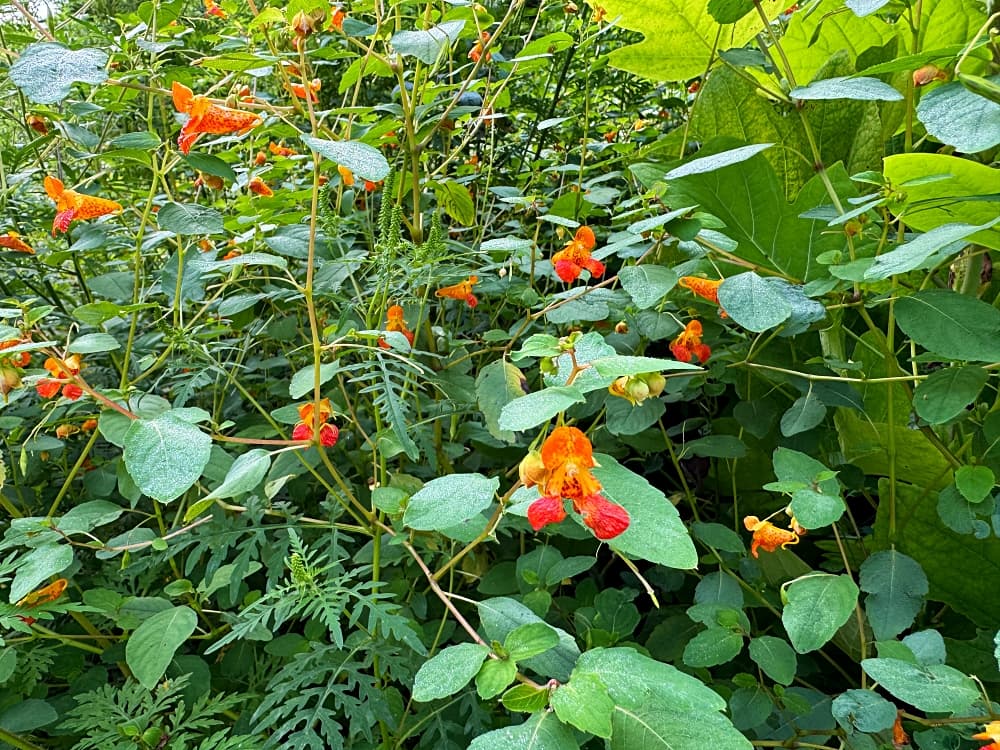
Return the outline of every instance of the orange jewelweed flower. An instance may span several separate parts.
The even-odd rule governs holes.
[[[897,714],[893,727],[893,744],[894,750],[903,750],[904,747],[910,744],[910,738],[902,726],[902,719],[903,711],[899,710]]]
[[[44,180],[44,186],[47,194],[56,204],[56,215],[53,221],[53,236],[58,232],[66,232],[73,220],[84,220],[122,211],[122,206],[114,201],[94,196],[82,194],[65,188],[61,180],[47,175]]]
[[[223,261],[227,261],[242,256],[242,251],[233,249],[227,252],[221,259]]]
[[[1000,743],[1000,721],[993,721],[984,725],[984,731],[973,735],[972,739],[979,740],[990,740],[994,743]]]
[[[379,189],[383,181],[374,182],[366,179],[364,183],[364,188],[366,192],[373,192]]]
[[[29,254],[34,254],[34,250],[26,243],[22,240],[17,232],[9,230],[6,234],[0,235],[0,247],[17,252]]]
[[[46,121],[41,117],[37,115],[30,115],[26,117],[26,124],[33,130],[43,136],[48,134],[49,130]]]
[[[63,577],[44,587],[28,594],[24,597],[15,603],[15,606],[29,608],[34,607],[57,600],[63,593],[67,587],[68,581]]]
[[[414,333],[407,326],[404,317],[404,311],[402,307],[398,305],[393,305],[386,310],[387,323],[385,327],[385,331],[393,331],[402,333],[412,348],[414,341]],[[392,348],[383,338],[379,337],[378,346],[384,349]]]
[[[595,6],[593,12],[592,18],[592,22],[596,23],[600,23],[606,19],[607,11],[603,7],[599,6]]]
[[[330,18],[329,27],[343,32],[343,24],[346,17],[346,14],[342,7],[337,6],[333,11]]]
[[[727,318],[728,314],[721,307],[718,296],[718,290],[724,280],[722,279],[713,280],[694,276],[686,276],[680,278],[678,282],[679,286],[688,289],[697,296],[707,300],[715,304],[720,306],[720,317]]]
[[[314,426],[318,424],[320,443],[325,447],[335,447],[339,437],[339,428],[335,425],[327,424],[327,420],[331,417],[333,412],[329,399],[325,398],[320,401],[318,413],[313,402],[305,403],[298,407],[300,421],[293,427],[292,440],[313,441]]]
[[[555,253],[552,257],[553,266],[558,277],[566,283],[570,283],[576,280],[584,269],[588,270],[593,278],[600,278],[605,273],[605,264],[591,257],[591,252],[596,244],[596,239],[592,230],[586,226],[581,226],[576,232],[573,239],[566,244],[563,249]]]
[[[81,431],[78,426],[68,423],[57,426],[55,433],[57,438],[64,439]]]
[[[491,33],[484,31],[480,33],[480,38],[468,53],[468,58],[474,62],[479,62],[483,55],[484,46],[491,38]],[[492,55],[488,51],[485,56],[485,61],[490,62]]]
[[[702,324],[697,320],[691,320],[684,329],[670,344],[670,351],[676,359],[683,362],[690,363],[695,356],[702,365],[710,358],[711,350],[709,346],[702,343],[701,338],[703,331]]]
[[[7,364],[14,367],[21,368],[27,367],[30,364],[31,356],[30,352],[24,351],[20,351],[8,356]],[[30,343],[30,337],[23,339],[13,339],[0,343],[0,354],[4,350],[9,349],[22,344]]]
[[[349,168],[343,165],[338,165],[337,169],[344,187],[351,187],[354,185],[355,181],[353,173]]]
[[[470,308],[476,307],[478,303],[478,299],[472,292],[472,286],[478,283],[478,276],[472,275],[465,280],[456,284],[440,288],[435,292],[435,296],[439,298],[447,298],[464,300]]]
[[[751,553],[756,559],[758,555],[758,549],[762,548],[768,552],[774,552],[779,546],[783,549],[790,545],[797,544],[800,540],[799,535],[792,530],[782,529],[767,520],[761,521],[757,516],[748,516],[744,518],[744,527],[753,533],[751,548]]]
[[[224,19],[228,16],[224,10],[217,6],[215,0],[204,0],[205,12],[205,16],[213,16],[222,19]]]
[[[274,195],[274,193],[261,177],[255,175],[248,183],[248,189],[254,194],[266,197],[270,197]]]
[[[199,171],[198,176],[193,184],[196,189],[203,186],[216,190],[222,190],[224,187],[224,179],[215,175],[208,175]]]
[[[935,81],[942,81],[947,80],[948,76],[946,71],[933,64],[927,64],[914,71],[912,77],[914,86],[919,87],[930,84]]]
[[[311,102],[318,102],[318,97],[317,93],[320,91],[322,83],[319,78],[314,78],[309,82],[308,89],[303,83],[293,83],[288,86],[289,91],[296,97],[302,99],[308,98]]]
[[[35,385],[37,393],[44,398],[50,398],[56,395],[61,389],[63,396],[70,400],[78,400],[83,394],[83,390],[70,379],[79,373],[82,367],[80,355],[74,354],[62,361],[49,356],[43,364],[44,369],[48,371],[52,377],[40,379]]]
[[[189,118],[182,128],[178,140],[178,144],[183,154],[188,154],[192,146],[201,134],[243,134],[262,123],[262,119],[259,115],[215,104],[203,95],[195,95],[191,89],[175,80],[172,85],[172,96],[174,105],[178,112],[187,114]]]
[[[290,148],[279,145],[272,141],[269,144],[269,150],[274,156],[288,157],[297,155],[297,152]]]
[[[94,418],[87,418],[81,425],[80,429],[84,432],[91,432],[98,427],[98,420]]]

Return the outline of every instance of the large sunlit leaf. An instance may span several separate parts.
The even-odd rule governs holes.
[[[106,66],[109,57],[104,51],[92,48],[73,50],[54,42],[39,42],[26,47],[9,69],[10,79],[24,94],[29,100],[41,104],[53,104],[61,101],[70,95],[74,83],[81,82],[97,85],[107,80]]]

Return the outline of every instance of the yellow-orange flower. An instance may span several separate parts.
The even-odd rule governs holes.
[[[584,269],[588,270],[593,278],[597,278],[603,275],[605,271],[605,264],[591,257],[591,252],[596,244],[596,239],[592,230],[586,226],[581,226],[576,232],[573,239],[566,244],[563,249],[555,253],[552,258],[552,263],[558,277],[565,282],[570,283],[576,280]]]
[[[914,87],[920,87],[936,81],[942,81],[947,80],[948,76],[947,72],[932,64],[927,64],[914,71],[912,76]]]
[[[30,352],[25,351],[16,352],[3,358],[5,364],[18,368],[22,368],[26,367],[30,364],[31,356]],[[12,339],[0,343],[0,354],[5,350],[24,344],[30,343],[30,337],[22,339]]]
[[[312,441],[314,430],[318,425],[320,442],[325,447],[334,447],[339,437],[339,430],[337,425],[327,424],[327,420],[332,416],[333,411],[329,399],[324,398],[320,401],[318,411],[314,402],[308,402],[299,406],[298,411],[301,420],[293,427],[292,440]]]
[[[484,46],[488,43],[491,38],[491,33],[484,31],[480,33],[480,38],[472,48],[468,54],[469,59],[477,63],[483,56]],[[491,60],[491,53],[487,52],[485,56],[485,61],[488,62]]]
[[[680,277],[678,284],[682,287],[688,289],[696,295],[713,303],[720,306],[720,315],[723,319],[728,317],[727,313],[722,309],[719,302],[718,293],[719,288],[724,280],[720,279],[715,280],[692,276]]]
[[[184,155],[190,152],[191,147],[201,134],[243,134],[260,124],[262,120],[259,115],[215,104],[203,95],[195,95],[191,89],[176,81],[172,85],[172,95],[174,106],[179,112],[187,114],[189,118],[182,128],[177,142]]]
[[[759,556],[758,549],[762,548],[768,552],[774,552],[779,546],[783,549],[790,545],[797,544],[801,539],[795,531],[780,528],[767,520],[761,521],[757,516],[748,516],[743,519],[745,528],[753,533],[751,547],[751,553],[755,558]]]
[[[49,134],[48,126],[45,120],[41,117],[37,115],[28,115],[26,118],[26,124],[33,130],[43,136]]]
[[[270,197],[274,195],[273,191],[271,189],[261,177],[255,175],[248,183],[248,189],[254,194],[266,197]]]
[[[295,97],[303,99],[307,98],[313,102],[318,102],[318,93],[321,89],[322,84],[320,78],[313,78],[309,83],[307,88],[305,84],[299,83],[292,83],[287,86],[289,90]]]
[[[40,379],[35,385],[37,393],[44,398],[51,398],[61,390],[64,397],[70,400],[77,400],[83,395],[81,387],[71,381],[72,377],[78,374],[82,367],[80,354],[74,354],[61,361],[49,356],[42,365],[53,377]]]
[[[893,725],[893,744],[894,750],[903,750],[904,747],[910,744],[910,738],[902,726],[902,719],[903,711],[899,710]]]
[[[66,579],[61,578],[48,585],[28,594],[24,597],[16,602],[14,606],[29,608],[54,601],[60,597],[65,590],[68,584]]]
[[[464,300],[469,307],[475,307],[478,303],[478,299],[472,292],[472,286],[478,283],[478,276],[472,275],[465,280],[456,284],[440,288],[435,292],[435,296],[439,298],[449,298],[453,299]]]
[[[6,234],[0,235],[0,248],[4,248],[12,251],[30,254],[34,254],[33,248],[21,239],[18,233],[14,231],[8,231]]]
[[[204,0],[205,12],[205,16],[213,16],[222,19],[224,19],[228,16],[224,10],[217,6],[215,0]]]
[[[398,305],[391,305],[386,312],[387,322],[385,328],[386,331],[395,331],[403,334],[411,346],[414,344],[414,333],[407,327],[404,316],[404,311],[402,307]],[[388,349],[391,347],[381,336],[378,341],[379,348]]]
[[[346,187],[351,187],[354,185],[355,181],[353,173],[349,168],[343,165],[339,165],[336,167],[341,178],[342,184]]]
[[[697,320],[692,320],[686,325],[685,330],[678,335],[671,343],[669,347],[671,352],[676,359],[683,362],[690,363],[695,356],[698,360],[702,365],[708,360],[711,354],[710,346],[702,343],[701,337],[703,333],[702,324]]]
[[[990,740],[994,743],[1000,743],[1000,721],[993,721],[984,725],[984,731],[976,734],[971,738],[978,740]]]
[[[82,194],[64,187],[62,181],[54,177],[46,176],[44,180],[44,186],[47,194],[56,204],[56,215],[54,219],[52,233],[66,232],[73,220],[84,220],[122,211],[122,206],[117,202],[99,197]]]
[[[279,145],[272,141],[269,144],[269,151],[276,156],[288,157],[296,155],[298,153],[290,148]]]
[[[329,25],[331,28],[343,31],[343,23],[346,17],[346,14],[342,7],[337,6],[332,12]]]

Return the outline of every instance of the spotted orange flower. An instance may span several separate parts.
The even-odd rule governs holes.
[[[24,351],[20,351],[4,357],[5,362],[11,366],[18,368],[22,368],[26,367],[30,364],[31,356],[30,352]],[[0,356],[4,350],[9,349],[22,344],[30,343],[30,338],[24,339],[12,339],[0,343]]]
[[[297,152],[290,148],[283,146],[272,141],[269,144],[269,150],[274,156],[288,157],[297,155]]]
[[[308,99],[313,102],[318,102],[318,93],[321,89],[322,81],[318,78],[313,78],[309,83],[307,88],[305,84],[299,83],[292,83],[288,85],[289,91],[296,97],[302,99]]]
[[[703,364],[707,361],[711,354],[710,346],[702,343],[701,338],[703,331],[702,324],[697,320],[691,320],[684,329],[670,344],[670,351],[677,360],[688,363],[695,357]]]
[[[903,750],[904,747],[910,744],[910,738],[902,726],[902,719],[903,711],[899,710],[893,725],[893,744],[894,750]]]
[[[226,12],[216,4],[215,0],[204,0],[205,11],[205,15],[225,19],[227,16]]]
[[[98,420],[94,418],[87,418],[81,425],[81,431],[86,432],[91,432],[98,427]]]
[[[83,394],[82,389],[76,384],[72,382],[71,378],[79,373],[82,367],[80,355],[74,354],[61,361],[49,356],[43,364],[44,369],[48,371],[52,377],[40,379],[35,385],[37,393],[44,398],[50,398],[56,395],[61,390],[64,397],[70,400],[78,400]]]
[[[744,527],[753,533],[751,545],[751,553],[756,559],[758,555],[758,549],[762,548],[768,552],[774,552],[779,546],[784,549],[799,542],[800,538],[798,534],[791,530],[779,528],[767,520],[761,521],[757,516],[748,516],[744,518]]]
[[[402,307],[398,305],[393,305],[386,310],[387,323],[385,327],[385,331],[395,331],[403,334],[412,347],[414,340],[414,333],[407,326],[404,317],[404,311]],[[392,347],[382,338],[380,337],[378,341],[379,348],[387,349]]]
[[[478,303],[478,299],[472,292],[472,286],[478,283],[478,276],[472,275],[465,280],[456,284],[440,288],[435,292],[435,296],[439,298],[449,298],[453,299],[464,300],[468,306],[472,308],[476,307]]]
[[[555,253],[552,257],[553,266],[558,277],[566,283],[570,283],[576,280],[584,269],[588,270],[593,278],[602,277],[605,271],[605,264],[591,257],[591,252],[596,244],[596,239],[592,230],[586,226],[581,226],[576,232],[573,239],[566,244],[563,249]]]
[[[383,181],[379,181],[377,182],[365,179],[364,184],[364,188],[366,192],[373,192],[379,189]]]
[[[519,473],[527,486],[539,485],[542,497],[531,504],[527,512],[529,522],[536,531],[548,524],[562,521],[566,515],[563,503],[564,498],[570,499],[574,509],[581,517],[584,524],[594,531],[596,537],[603,540],[614,538],[626,530],[630,521],[628,513],[623,507],[606,499],[600,494],[602,486],[590,470],[597,465],[593,458],[592,445],[584,433],[575,427],[559,426],[552,432],[542,445],[538,455],[530,454],[526,457],[527,465],[519,468]]]
[[[329,25],[330,28],[340,30],[338,31],[343,31],[343,24],[346,17],[346,13],[341,6],[337,6],[331,14]]]
[[[64,187],[62,181],[54,177],[46,176],[44,180],[44,186],[47,194],[56,204],[56,215],[54,219],[52,233],[66,232],[73,220],[84,220],[122,211],[122,206],[117,202],[99,197],[82,194]]]
[[[689,290],[697,296],[712,302],[717,305],[720,305],[720,316],[724,318],[728,317],[727,313],[722,309],[719,300],[718,295],[719,287],[723,284],[724,279],[709,279],[693,276],[687,276],[679,278],[678,285]]]
[[[68,583],[66,579],[61,578],[52,583],[28,594],[24,597],[16,602],[15,606],[27,608],[34,607],[57,600],[63,593],[67,587]]]
[[[222,261],[226,261],[240,257],[243,254],[240,250],[234,249],[230,250],[223,255],[221,259]]]
[[[20,235],[14,231],[8,231],[6,234],[0,235],[0,247],[17,252],[29,254],[34,254],[33,248],[21,239]]]
[[[178,140],[179,147],[184,154],[188,154],[192,146],[201,134],[243,134],[262,123],[262,119],[259,115],[215,104],[203,95],[195,95],[191,89],[176,81],[172,85],[172,95],[174,106],[179,112],[187,114],[189,118],[182,128]]]
[[[491,34],[484,30],[480,35],[480,39],[472,48],[468,54],[469,59],[475,62],[479,62],[483,55],[485,43],[488,43],[491,38]],[[492,57],[491,53],[486,52],[484,61],[489,62]]]
[[[261,177],[255,175],[248,183],[247,187],[254,194],[266,197],[270,197],[274,195],[273,191],[271,189]]]
[[[343,165],[338,165],[337,169],[344,187],[352,187],[355,183],[355,179],[352,170]]]
[[[327,420],[332,416],[333,412],[329,399],[320,400],[318,411],[314,402],[305,403],[298,407],[300,421],[293,427],[292,440],[312,441],[315,427],[318,423],[320,444],[326,447],[335,447],[339,437],[339,430],[336,425],[328,424]]]
[[[30,115],[26,117],[26,123],[31,129],[44,136],[48,134],[49,130],[46,121],[41,117],[37,115]]]
[[[914,86],[919,87],[924,86],[936,81],[942,81],[947,80],[948,76],[946,71],[933,64],[927,64],[914,71],[912,77]]]

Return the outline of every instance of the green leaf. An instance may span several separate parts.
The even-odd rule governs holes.
[[[474,643],[462,643],[445,648],[438,653],[420,667],[414,680],[412,695],[414,701],[425,702],[449,696],[459,691],[475,677],[489,654],[489,649],[485,646]]]
[[[162,206],[157,215],[157,223],[161,229],[181,235],[222,234],[224,231],[222,214],[215,209],[195,204],[183,204],[168,202]]]
[[[465,25],[465,20],[452,20],[426,30],[406,31],[397,32],[391,39],[390,43],[401,56],[412,56],[424,63],[430,65],[435,63],[442,52],[450,47],[457,40]]]
[[[475,681],[478,695],[485,700],[494,697],[502,692],[515,680],[517,673],[516,663],[510,659],[487,659],[475,677]]]
[[[501,699],[505,708],[512,712],[533,713],[540,711],[547,706],[549,699],[549,691],[543,687],[535,687],[526,684],[522,684],[513,687],[506,691]]]
[[[976,400],[989,378],[989,372],[978,366],[952,366],[932,372],[929,377],[918,384],[913,394],[913,406],[918,416],[933,425],[945,423],[964,413],[968,405]]]
[[[316,381],[315,368],[310,365],[295,372],[292,376],[289,383],[289,396],[294,399],[299,399],[311,393],[314,389]],[[321,386],[334,377],[340,368],[338,362],[320,363],[318,381]]]
[[[510,402],[501,409],[498,425],[501,430],[521,431],[531,429],[545,423],[574,404],[585,401],[583,393],[574,386],[555,386],[525,395]]]
[[[492,436],[506,442],[513,442],[515,438],[514,431],[500,429],[499,421],[503,408],[515,400],[526,395],[527,382],[521,370],[504,359],[500,359],[488,364],[480,370],[476,378],[476,398],[487,428]]]
[[[551,712],[542,712],[532,716],[521,725],[494,730],[475,738],[468,747],[468,750],[578,750],[579,746],[571,730],[560,722]],[[517,686],[524,689],[528,686]]]
[[[743,643],[743,637],[739,632],[725,628],[711,627],[700,632],[686,644],[683,654],[683,661],[685,665],[695,668],[717,666],[728,662],[737,656],[742,649]]]
[[[115,521],[125,512],[124,508],[105,500],[95,500],[82,503],[74,507],[59,519],[55,524],[61,533],[66,534],[89,532],[99,527]]]
[[[354,141],[332,141],[315,138],[307,135],[302,135],[301,139],[315,152],[328,159],[351,170],[355,176],[376,182],[385,179],[389,172],[390,168],[387,161],[380,151],[365,143]]]
[[[139,131],[137,132],[125,133],[110,140],[108,144],[110,148],[134,149],[138,149],[146,151],[154,151],[160,146],[161,142],[159,136],[155,133],[147,131]]]
[[[435,193],[439,204],[443,210],[461,225],[467,227],[472,226],[475,222],[475,208],[473,200],[468,188],[461,184],[452,180],[447,180],[435,183]]]
[[[795,652],[785,640],[774,636],[759,636],[750,641],[748,650],[750,657],[761,669],[765,674],[777,683],[787,686],[791,684],[796,674],[797,668],[797,657]]]
[[[744,162],[774,145],[772,142],[739,147],[695,159],[671,170],[664,176],[664,180],[669,181],[692,175],[710,173],[726,167]]]
[[[789,92],[790,97],[801,100],[835,100],[844,99],[870,101],[900,101],[904,98],[895,88],[875,78],[842,76],[814,81],[808,85],[796,87]]]
[[[559,635],[554,628],[543,622],[534,622],[522,625],[516,628],[507,635],[504,642],[504,648],[508,653],[511,660],[522,661],[543,653],[558,646],[560,641]]]
[[[895,550],[882,550],[873,554],[860,566],[859,583],[861,590],[866,592],[865,609],[876,640],[892,640],[910,626],[921,609],[929,589],[927,578],[921,566],[913,559]]]
[[[926,712],[959,713],[966,711],[980,697],[975,682],[954,668],[941,664],[924,666],[892,658],[873,658],[863,660],[861,664],[866,673],[879,683],[881,688],[900,700]]]
[[[726,279],[719,288],[719,302],[734,322],[747,329],[756,332],[762,332],[777,326],[789,318],[792,312],[791,306],[781,293],[775,290],[768,281],[753,272],[749,271]]]
[[[133,421],[124,437],[124,463],[129,475],[142,492],[160,502],[166,503],[180,496],[198,480],[210,457],[212,441],[210,437],[198,428],[169,411],[153,419],[138,419]]]
[[[252,449],[237,457],[230,467],[222,483],[208,494],[204,499],[229,498],[244,494],[256,488],[263,479],[270,467],[271,463],[270,454],[264,449]]]
[[[8,647],[0,651],[0,685],[5,684],[13,674],[17,665],[17,651],[15,647]]]
[[[177,606],[157,613],[142,622],[130,636],[126,644],[125,653],[125,660],[133,675],[147,690],[153,690],[164,675],[176,652],[193,633],[197,624],[197,616],[193,610],[185,606]]]
[[[533,358],[543,358],[557,357],[562,353],[558,338],[549,334],[532,334],[523,343],[520,349],[511,355],[511,359],[516,362],[526,359]]]
[[[955,483],[962,496],[970,503],[980,503],[988,497],[996,485],[996,481],[993,471],[985,466],[974,466],[966,465],[957,469],[955,473]]]
[[[838,521],[846,509],[844,502],[839,495],[833,495],[817,492],[811,489],[801,489],[794,492],[790,503],[790,508],[797,521],[805,528],[811,530],[823,528]]]
[[[442,530],[469,521],[493,504],[495,494],[499,486],[499,478],[489,478],[477,473],[465,474],[454,474],[433,479],[411,497],[403,518],[404,525],[420,531]]]
[[[631,297],[639,309],[647,309],[657,304],[670,290],[674,288],[678,280],[677,274],[671,269],[662,266],[645,264],[636,266],[626,266],[620,270],[618,276],[622,286]]]
[[[868,690],[852,689],[846,691],[834,699],[831,708],[833,716],[841,726],[850,731],[873,733],[883,731],[893,726],[897,716],[896,706],[878,694]]]
[[[230,181],[236,181],[236,174],[230,165],[218,157],[212,155],[199,152],[192,152],[182,157],[185,162],[194,169],[210,175],[217,176]]]
[[[717,458],[741,458],[746,455],[747,451],[746,445],[736,436],[728,435],[710,435],[705,437],[687,441],[683,445],[679,454],[679,458],[694,456]]]
[[[729,24],[738,22],[746,15],[753,10],[754,6],[753,0],[709,0],[708,5],[708,11],[719,24]]]
[[[961,152],[970,154],[989,149],[1000,143],[1000,104],[990,100],[971,91],[959,82],[953,81],[934,88],[922,95],[916,110],[917,117],[924,125],[929,135]],[[986,80],[1000,83],[1000,76],[994,76]]]
[[[786,588],[787,602],[782,613],[782,621],[794,649],[799,653],[806,653],[819,649],[831,639],[854,611],[858,596],[858,588],[848,575],[811,574],[793,581]]]
[[[83,354],[89,354],[116,350],[120,348],[120,344],[112,335],[105,333],[93,333],[81,336],[73,340],[68,347],[68,352]]]
[[[520,626],[530,623],[545,623],[542,619],[521,602],[505,597],[496,597],[479,602],[477,606],[483,629],[488,640],[502,642],[506,639],[507,635]],[[574,665],[581,653],[573,637],[560,628],[554,628],[560,639],[559,646],[534,657],[524,660],[524,666],[538,673],[564,682],[568,680]]]
[[[9,600],[12,604],[18,601],[36,589],[50,578],[68,568],[73,562],[74,557],[72,547],[66,544],[57,543],[43,545],[33,549],[21,558],[9,592]]]
[[[600,466],[592,471],[603,487],[603,493],[608,499],[621,505],[630,513],[630,523],[626,531],[608,542],[612,547],[627,556],[678,569],[694,569],[697,564],[697,551],[675,507],[662,493],[643,478],[622,466],[609,455],[595,453],[595,459]]]
[[[611,718],[615,705],[608,693],[608,689],[597,675],[590,673],[580,673],[574,672],[569,681],[557,687],[551,694],[550,703],[560,721],[573,726],[581,731],[607,739],[611,737],[612,729]]]
[[[87,48],[72,50],[53,42],[41,42],[28,45],[9,69],[9,77],[28,99],[38,104],[53,104],[61,101],[70,95],[73,83],[80,82],[96,85],[104,82],[108,78],[106,70],[108,55],[99,49]]]
[[[980,300],[945,289],[930,289],[899,299],[896,305],[896,320],[902,331],[920,346],[937,355],[958,360],[979,360],[993,362],[1000,361],[1000,310]]]
[[[665,371],[701,371],[700,367],[688,363],[648,357],[614,355],[594,359],[589,363],[600,376],[607,378],[615,378],[625,375],[634,375]]]
[[[820,399],[811,390],[804,395],[797,399],[781,418],[780,423],[781,433],[787,438],[803,432],[807,432],[822,423],[827,413],[826,407]]]
[[[8,732],[21,733],[27,733],[57,721],[59,716],[55,708],[47,701],[35,698],[28,698],[19,701],[8,707],[0,713],[0,726]]]
[[[883,279],[918,268],[931,256],[950,245],[966,238],[973,234],[991,227],[1000,222],[1000,217],[981,225],[970,225],[962,223],[943,224],[898,247],[891,251],[877,257],[874,263],[864,274],[865,279]],[[940,255],[934,259],[939,263],[960,252],[962,246],[955,244],[946,255]]]

